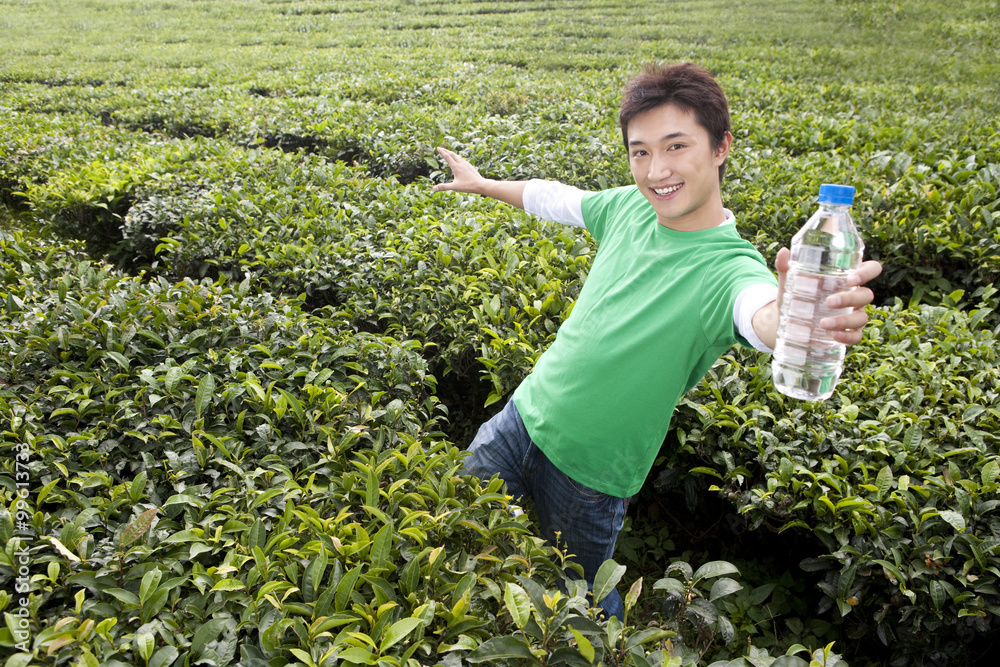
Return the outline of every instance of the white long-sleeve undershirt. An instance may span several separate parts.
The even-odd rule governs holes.
[[[582,211],[582,201],[585,191],[559,182],[537,179],[532,179],[526,183],[523,198],[524,210],[543,219],[576,227],[585,228]],[[777,289],[773,284],[761,283],[746,288],[738,295],[733,312],[734,323],[741,335],[756,349],[766,352],[772,352],[771,348],[764,344],[753,329],[752,318],[757,311],[777,298]],[[726,219],[722,224],[735,224],[735,218],[731,211],[726,209]]]

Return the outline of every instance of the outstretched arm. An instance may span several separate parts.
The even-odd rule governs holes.
[[[862,338],[862,330],[869,319],[864,308],[874,300],[874,293],[864,285],[881,274],[882,266],[878,261],[870,260],[862,263],[859,268],[848,280],[849,291],[836,293],[827,298],[827,306],[831,308],[852,308],[850,313],[821,320],[820,326],[832,332],[837,341],[851,346],[860,342]],[[781,248],[774,263],[778,273],[778,299],[760,308],[755,314],[752,322],[754,330],[763,342],[773,349],[775,342],[780,310],[780,302],[788,269],[790,251],[786,248]]]
[[[447,149],[439,147],[438,152],[449,166],[453,174],[453,181],[433,186],[433,191],[453,191],[484,195],[523,209],[523,194],[527,181],[499,181],[485,178],[468,161]]]

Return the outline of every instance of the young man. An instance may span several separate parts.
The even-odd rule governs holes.
[[[486,479],[497,473],[506,481],[510,495],[534,497],[541,534],[574,555],[591,584],[599,566],[612,555],[630,498],[640,489],[665,438],[675,404],[731,345],[738,343],[769,351],[773,348],[778,320],[778,290],[788,269],[788,249],[782,249],[776,258],[777,282],[758,251],[738,235],[732,213],[723,206],[720,187],[732,141],[728,105],[722,90],[709,72],[689,63],[672,66],[648,66],[625,87],[619,119],[635,185],[590,193],[551,181],[496,181],[483,178],[468,162],[442,147],[438,150],[453,171],[454,181],[433,188],[487,195],[546,219],[587,228],[600,247],[571,314],[505,408],[480,428],[471,446],[466,470]],[[869,260],[852,278],[854,289],[829,297],[828,306],[853,309],[849,313],[821,322],[839,341],[851,345],[860,342],[873,292],[859,286],[879,275],[882,266]],[[599,603],[606,613],[621,617],[624,608],[616,591]]]

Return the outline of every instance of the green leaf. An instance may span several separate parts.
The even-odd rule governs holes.
[[[315,667],[316,664],[309,653],[301,649],[297,648],[290,648],[289,651],[302,662],[309,667]]]
[[[607,636],[607,641],[609,645],[613,646],[617,644],[622,636],[624,629],[622,622],[617,616],[612,616],[608,621],[606,628]]]
[[[98,623],[94,631],[96,635],[101,637],[110,643],[113,643],[113,639],[109,631],[117,624],[117,620],[116,616],[111,618],[107,618]]]
[[[212,374],[210,373],[205,375],[199,383],[196,394],[195,401],[195,414],[200,417],[208,406],[212,403],[214,397],[215,387],[215,380]]]
[[[155,647],[155,639],[154,634],[143,632],[135,635],[133,643],[139,656],[147,663],[152,655]]]
[[[114,360],[122,369],[127,371],[130,367],[130,363],[126,357],[120,353],[115,351],[105,351],[104,354]]]
[[[147,475],[145,471],[142,471],[134,478],[130,486],[129,495],[132,502],[137,503],[142,497],[144,493],[147,480]]]
[[[715,581],[711,589],[709,597],[710,601],[714,601],[720,598],[742,590],[743,586],[731,578],[724,577]]]
[[[669,662],[665,663],[660,663],[659,660],[655,666],[640,652],[629,653],[629,661],[633,667],[681,667],[682,663],[682,658],[678,657],[671,658]]]
[[[216,618],[209,620],[200,626],[195,633],[192,640],[190,650],[196,656],[203,654],[208,643],[216,640],[226,626],[227,620],[222,618]]]
[[[162,573],[158,568],[153,568],[145,573],[141,581],[139,593],[139,600],[144,603],[148,600],[151,594],[156,591],[162,577]]]
[[[330,607],[337,589],[332,585],[327,585],[317,598],[314,604],[314,618],[329,615]]]
[[[629,636],[625,644],[626,651],[631,651],[633,648],[654,642],[659,642],[660,640],[675,636],[674,632],[656,627],[639,631]]]
[[[172,534],[161,541],[168,544],[175,543],[203,542],[205,540],[191,529],[185,529]]]
[[[362,647],[354,647],[338,653],[338,657],[341,662],[347,662],[365,664],[374,664],[378,660],[377,656],[373,655],[370,650]]]
[[[577,647],[581,655],[587,662],[592,664],[594,661],[596,653],[592,643],[582,634],[574,628],[570,627],[571,631],[577,644]]]
[[[225,578],[220,580],[212,587],[211,591],[240,591],[245,589],[245,586],[241,580],[237,578]]]
[[[79,656],[78,660],[75,667],[101,667],[101,665],[97,658],[88,649],[84,648]],[[11,664],[9,659],[7,665]]]
[[[249,531],[247,541],[247,549],[252,551],[255,548],[263,549],[266,544],[267,538],[267,532],[263,523],[260,519],[256,519]]]
[[[131,592],[120,588],[109,588],[102,591],[127,604],[138,606],[140,603],[138,596]]]
[[[934,608],[939,611],[942,610],[948,599],[947,591],[943,584],[938,580],[930,580],[929,587],[929,592]]]
[[[852,565],[845,568],[841,573],[837,583],[837,597],[841,599],[846,599],[855,580],[857,572],[857,565]]]
[[[389,563],[388,561],[392,544],[392,528],[391,524],[385,524],[378,532],[373,539],[369,560],[372,568],[377,568],[388,567]]]
[[[368,474],[366,488],[366,502],[365,504],[371,507],[377,507],[380,495],[379,490],[379,481],[374,469],[369,469]]]
[[[873,562],[880,565],[893,577],[902,589],[905,586],[906,578],[896,565],[888,561],[880,559],[873,560]]]
[[[702,466],[691,468],[691,473],[698,473],[708,475],[716,478],[722,480],[726,478],[716,470],[714,469]]]
[[[913,425],[906,430],[903,440],[903,448],[907,451],[912,451],[919,446],[923,438],[923,434],[919,426]]]
[[[421,618],[403,618],[390,626],[382,638],[379,647],[380,653],[383,653],[389,648],[399,642],[424,622]]]
[[[984,405],[971,405],[962,413],[962,421],[968,422],[973,420],[980,415],[984,413],[987,409]]]
[[[166,604],[168,600],[169,590],[163,588],[159,588],[150,596],[149,600],[141,604],[141,621],[148,622],[153,619]]]
[[[869,513],[871,512],[872,504],[866,500],[853,496],[841,500],[836,503],[835,508],[838,511],[846,509],[856,509],[863,508],[867,509]]]
[[[626,572],[626,566],[620,565],[610,558],[604,562],[599,568],[594,580],[593,592],[595,605],[597,605],[609,594],[613,591]]]
[[[182,374],[182,369],[178,366],[173,366],[167,371],[165,379],[165,388],[168,393],[172,393],[178,384]]]
[[[347,603],[361,573],[361,566],[359,565],[347,572],[343,577],[338,585],[334,601],[334,605],[335,611],[343,611],[347,608]]]
[[[300,423],[304,421],[304,412],[300,401],[293,395],[287,391],[279,388],[278,390],[280,393],[286,400],[289,406],[298,419]]]
[[[465,657],[465,661],[473,664],[482,663],[492,663],[500,660],[515,659],[527,660],[534,664],[540,664],[526,644],[513,637],[504,636],[491,638],[482,644],[473,652]]]
[[[643,583],[643,578],[641,577],[631,584],[629,592],[625,595],[624,604],[626,610],[631,610],[635,605],[642,591]]]
[[[268,500],[282,493],[284,491],[280,488],[271,488],[256,496],[250,505],[250,509],[254,509],[264,503]]]
[[[516,584],[508,582],[505,587],[504,598],[504,602],[516,625],[520,629],[524,629],[530,619],[531,602],[527,592],[522,588]]]
[[[951,525],[956,531],[961,532],[965,530],[966,526],[966,522],[964,517],[961,513],[954,511],[947,510],[940,512],[941,518]]]
[[[464,634],[459,636],[455,643],[450,645],[439,645],[437,649],[438,653],[441,653],[458,650],[466,650],[471,651],[476,649],[479,646],[474,638]]]
[[[728,562],[724,561],[711,561],[703,565],[696,570],[692,577],[695,582],[705,579],[718,577],[733,574],[739,574],[739,570],[735,566]]]
[[[321,584],[327,567],[329,562],[329,556],[325,547],[320,544],[317,555],[303,576],[303,592],[306,602],[313,602],[315,597],[315,592]]]
[[[887,465],[881,468],[876,478],[875,485],[878,489],[879,497],[884,497],[885,495],[891,488],[893,480],[893,475],[890,467]]]
[[[653,590],[662,590],[666,591],[669,597],[682,597],[688,592],[685,584],[681,581],[672,577],[666,577],[660,579],[654,583]]]
[[[981,478],[984,485],[988,485],[994,483],[1000,475],[1000,464],[995,458],[982,467]]]

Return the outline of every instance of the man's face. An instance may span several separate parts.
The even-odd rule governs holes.
[[[718,147],[714,149],[707,130],[697,122],[694,114],[673,104],[665,104],[638,115],[628,124],[629,160],[632,175],[641,192],[653,206],[660,224],[681,231],[690,231],[718,226],[724,219],[720,193],[719,166],[726,160],[731,142],[731,135],[727,134]]]

